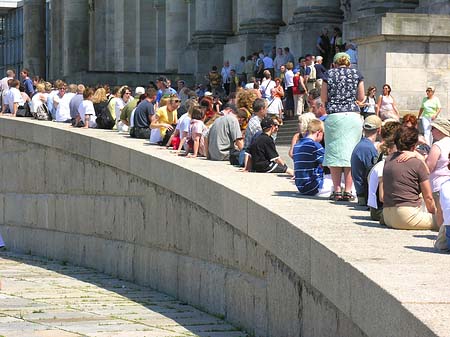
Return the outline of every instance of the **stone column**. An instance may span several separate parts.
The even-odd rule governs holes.
[[[273,46],[275,46],[276,35],[279,31],[280,26],[284,25],[282,11],[282,0],[237,0],[237,20],[238,35],[227,40],[227,44],[224,49],[224,59],[228,59],[232,65],[239,61],[240,56],[245,56],[251,53],[262,49],[266,52],[270,52]]]
[[[282,10],[282,0],[238,0],[239,16],[239,34],[277,34],[281,25],[283,25]]]
[[[292,18],[287,27],[281,28],[281,32],[277,37],[277,45],[280,47],[288,46],[296,58],[300,56],[308,53],[317,54],[316,43],[317,39],[321,34],[323,27],[328,29],[330,39],[334,27],[341,27],[343,20],[343,12],[341,9],[341,0],[297,0],[297,5]]]
[[[446,15],[450,15],[450,2],[447,0],[420,0],[419,6],[416,10],[417,13],[434,14]]]
[[[223,62],[223,47],[228,37],[232,35],[232,2],[220,0],[196,0],[189,2],[189,26],[192,30],[189,47],[185,51],[181,58],[179,71],[185,73],[194,73],[197,80],[202,82],[203,76],[207,74],[213,64],[220,67]]]
[[[63,71],[62,67],[63,59],[63,11],[62,9],[63,5],[62,1],[58,0],[51,0],[50,5],[50,33],[51,37],[50,42],[50,51],[49,80],[55,80],[63,77]]]
[[[89,60],[89,7],[94,3],[87,0],[59,0],[62,2],[63,16],[63,65],[63,75],[68,78],[74,78],[74,74],[76,74],[88,70]]]
[[[359,11],[363,16],[370,15],[379,14],[389,12],[414,12],[419,3],[419,0],[362,0],[360,4]]]
[[[188,6],[186,0],[172,0],[166,2],[166,64],[166,71],[172,71],[176,72],[178,69],[178,64],[180,56],[183,52],[187,44],[188,18]]]
[[[297,8],[295,9],[294,16],[291,23],[295,24],[302,23],[320,24],[324,26],[329,26],[330,24],[334,24],[341,25],[343,18],[343,14],[341,8],[341,0],[297,0]]]
[[[46,75],[46,36],[45,32],[46,24],[46,0],[24,0],[23,5],[23,60],[24,68],[29,69],[31,75],[37,75],[43,77]]]
[[[156,48],[156,66],[157,72],[164,72],[166,68],[166,15],[166,4],[165,0],[154,0],[154,8],[156,17],[155,20],[157,28],[154,41],[154,48]]]

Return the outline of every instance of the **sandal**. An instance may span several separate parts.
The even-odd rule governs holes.
[[[329,197],[329,200],[334,201],[338,201],[342,200],[342,193],[340,192],[332,192]]]
[[[349,192],[343,192],[341,199],[341,201],[343,201],[348,202],[353,201],[355,200],[355,196],[353,195]]]

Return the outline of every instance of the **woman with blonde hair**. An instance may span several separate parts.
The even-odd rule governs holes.
[[[362,135],[362,120],[360,114],[360,109],[356,102],[363,101],[364,95],[364,88],[363,77],[358,70],[350,67],[350,56],[345,53],[339,53],[334,56],[334,63],[335,67],[326,72],[321,91],[321,100],[325,103],[328,116],[325,122],[325,152],[324,165],[330,168],[334,191],[330,196],[330,200],[339,201],[351,201],[355,198],[351,193],[353,183],[351,173],[351,166],[350,161],[353,150],[360,140]],[[343,192],[341,185],[342,173],[344,173],[344,179],[345,184]]]

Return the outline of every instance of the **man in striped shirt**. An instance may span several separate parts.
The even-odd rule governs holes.
[[[324,149],[320,143],[323,138],[323,134],[324,126],[322,121],[315,119],[308,124],[307,133],[294,147],[293,152],[293,156],[295,175],[295,183],[300,193],[304,195],[314,195],[321,194],[324,180],[324,175],[322,167],[322,163],[324,158]]]

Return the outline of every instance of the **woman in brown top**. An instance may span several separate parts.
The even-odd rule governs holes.
[[[414,152],[418,139],[419,131],[414,128],[410,128],[403,126],[397,132],[395,138],[395,143],[398,150],[386,158],[383,174],[383,194],[382,192],[384,206],[383,211],[384,220],[387,226],[398,229],[438,229],[434,217],[436,211],[436,207],[432,195],[432,191],[429,179],[429,172],[425,163],[419,154],[405,161],[399,160],[399,156],[404,152]],[[422,202],[421,193],[426,206],[427,211],[424,211],[421,207]]]

